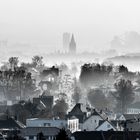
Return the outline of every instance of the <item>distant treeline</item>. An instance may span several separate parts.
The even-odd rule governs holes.
[[[97,85],[108,84],[112,84],[112,81],[114,84],[114,80],[115,80],[121,75],[125,78],[130,80],[135,77],[136,73],[130,72],[126,66],[122,65],[117,66],[111,65],[107,65],[95,63],[87,63],[89,64],[85,64],[81,66],[81,69],[80,78],[79,78],[82,85],[86,87],[86,86]]]

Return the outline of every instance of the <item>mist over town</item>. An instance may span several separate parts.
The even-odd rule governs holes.
[[[6,1],[0,1],[0,98],[0,140],[86,140],[140,140],[140,45],[140,18],[139,1],[125,0],[114,1],[110,0],[105,1],[101,0],[82,0],[54,0],[50,1],[46,0],[39,1],[39,0],[10,0]]]

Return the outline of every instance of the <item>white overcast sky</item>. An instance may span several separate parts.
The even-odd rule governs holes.
[[[62,33],[67,32],[74,33],[75,35],[78,50],[90,50],[94,51],[109,48],[109,44],[108,42],[112,39],[114,35],[118,35],[122,34],[127,31],[135,31],[140,32],[140,0],[0,0],[0,38],[6,38],[11,41],[20,42],[30,42],[38,44],[42,44],[42,48],[45,48],[49,50],[54,50],[62,48]]]

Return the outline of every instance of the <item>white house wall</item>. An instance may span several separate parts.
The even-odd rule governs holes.
[[[116,130],[109,122],[105,121],[104,123],[99,126],[96,130],[99,131],[107,131],[111,129],[113,129],[115,132]]]
[[[83,124],[81,129],[83,130],[90,131],[94,131],[95,129],[99,124],[99,120],[103,120],[100,116],[96,115],[94,115],[92,116],[86,120]]]

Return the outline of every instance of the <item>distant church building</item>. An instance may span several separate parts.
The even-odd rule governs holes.
[[[72,54],[76,54],[76,44],[73,33],[71,39],[71,40],[69,44],[69,53]]]
[[[66,32],[64,33],[63,34],[63,50],[64,52],[68,52],[69,48],[70,38],[70,33]]]

